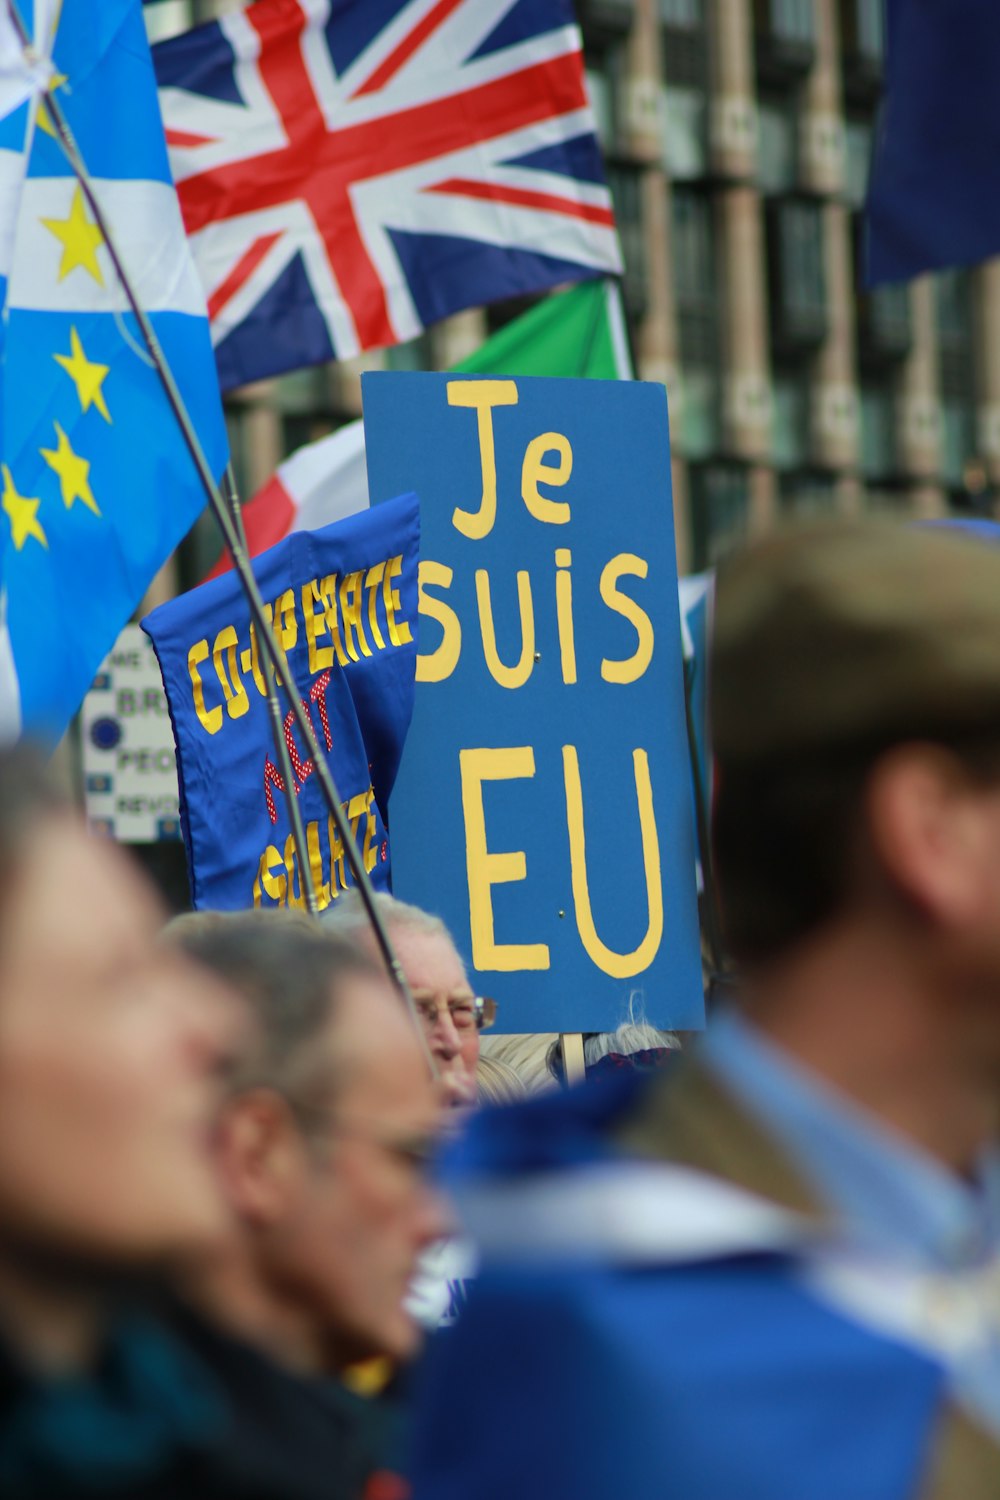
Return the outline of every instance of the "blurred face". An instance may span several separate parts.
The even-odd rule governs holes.
[[[209,1132],[217,1103],[214,1076],[235,1019],[229,996],[178,953],[161,950],[154,941],[162,914],[142,875],[113,844],[90,839],[73,817],[55,814],[38,823],[6,878],[10,882],[0,917],[0,1235],[110,1264],[160,1258],[200,1243],[223,1228],[222,1209],[209,1157]]]
[[[439,1069],[439,1088],[444,1106],[452,1108],[472,1107],[476,1099],[476,1067],[479,1059],[480,1041],[473,1008],[474,992],[468,981],[463,963],[450,939],[443,933],[428,933],[405,925],[393,926],[391,935],[399,960],[423,1020],[430,1049]]]
[[[420,1334],[403,1305],[419,1254],[448,1228],[443,1205],[425,1176],[426,1157],[438,1115],[438,1103],[421,1050],[398,998],[384,980],[356,977],[344,986],[324,1050],[339,1085],[327,1107],[318,1107],[315,1136],[302,1154],[299,1180],[271,1246],[272,1269],[296,1284],[300,1300],[307,1298],[326,1326],[328,1362],[342,1365],[377,1353],[403,1359],[414,1353]],[[317,1048],[312,1058],[318,1067],[322,1052]]]

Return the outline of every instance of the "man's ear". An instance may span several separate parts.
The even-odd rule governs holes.
[[[296,1188],[304,1163],[303,1145],[289,1106],[279,1094],[269,1089],[258,1088],[236,1096],[225,1105],[217,1136],[217,1155],[224,1185],[231,1206],[239,1218],[258,1227],[267,1227],[283,1217]]]
[[[870,834],[879,860],[894,887],[926,916],[942,926],[959,929],[976,914],[981,903],[983,874],[981,860],[988,831],[977,804],[975,791],[958,759],[940,747],[915,743],[898,747],[882,756],[869,775],[867,795]]]

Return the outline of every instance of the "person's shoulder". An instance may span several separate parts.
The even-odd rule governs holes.
[[[213,1380],[225,1404],[228,1418],[225,1440],[219,1445],[220,1458],[233,1476],[234,1492],[239,1494],[242,1477],[291,1500],[337,1500],[358,1495],[371,1464],[367,1431],[349,1402],[340,1399],[334,1382],[304,1379],[278,1365],[263,1351],[221,1329],[188,1307],[172,1307],[168,1320],[171,1335],[192,1353]]]

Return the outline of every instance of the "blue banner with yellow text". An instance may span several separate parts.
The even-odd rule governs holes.
[[[453,931],[482,992],[497,997],[504,1031],[611,1030],[625,1018],[630,998],[641,998],[648,1018],[660,1026],[699,1027],[703,1019],[695,882],[695,849],[684,705],[665,388],[639,383],[378,373],[362,377],[369,485],[373,503],[412,487],[421,501],[420,630],[414,717],[391,806],[395,894],[439,912]]]
[[[388,889],[390,865],[385,813],[413,708],[420,520],[415,496],[406,494],[385,505],[312,532],[298,532],[254,560],[255,574],[321,748],[325,751],[364,864],[376,888]],[[266,697],[265,663],[238,578],[228,573],[155,610],[142,622],[157,652],[174,726],[181,797],[181,816],[194,907],[219,909],[306,904]],[[282,700],[284,727],[319,905],[326,908],[352,881],[341,842],[287,704]]]

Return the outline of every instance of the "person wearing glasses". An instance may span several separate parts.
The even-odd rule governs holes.
[[[359,947],[285,913],[242,912],[176,923],[172,939],[246,999],[254,1025],[252,1039],[236,1061],[216,1139],[216,1156],[238,1228],[225,1254],[204,1268],[195,1292],[218,1320],[265,1347],[286,1366],[307,1375],[330,1373],[377,1354],[405,1361],[419,1346],[419,1331],[402,1305],[418,1258],[448,1227],[443,1204],[425,1174],[441,1114],[427,1063],[410,1019],[386,975]]]
[[[381,892],[375,898],[413,996],[437,1070],[439,1099],[453,1121],[476,1107],[479,1097],[477,1070],[480,1057],[480,1033],[496,1021],[496,1002],[474,993],[464,964],[444,922],[435,915]],[[468,1284],[476,1270],[471,1246],[463,1236],[449,1233],[422,1253],[408,1296],[407,1308],[428,1333],[454,1325],[466,1301]],[[350,939],[375,956],[375,941],[361,897],[350,889],[322,914],[324,929]]]
[[[419,1349],[423,1331],[405,1302],[421,1253],[446,1233],[449,1220],[426,1171],[442,1112],[423,1046],[386,972],[357,947],[293,912],[200,913],[175,920],[165,938],[218,976],[245,1000],[251,1025],[226,1082],[226,1097],[214,1135],[215,1158],[232,1221],[229,1234],[216,1253],[192,1269],[174,1325],[224,1388],[238,1420],[233,1440],[257,1469],[292,1459],[303,1489],[323,1500],[356,1500],[377,1483],[384,1440],[339,1381],[351,1366],[380,1357],[404,1365]]]
[[[471,1109],[477,1102],[477,1067],[480,1051],[480,1032],[495,1023],[496,1001],[475,994],[467,975],[465,966],[443,921],[439,917],[384,893],[376,893],[376,899],[420,1015],[431,1052],[437,1066],[442,1101],[448,1109]],[[375,941],[362,900],[353,889],[343,895],[323,913],[324,929],[352,939],[375,956]]]

